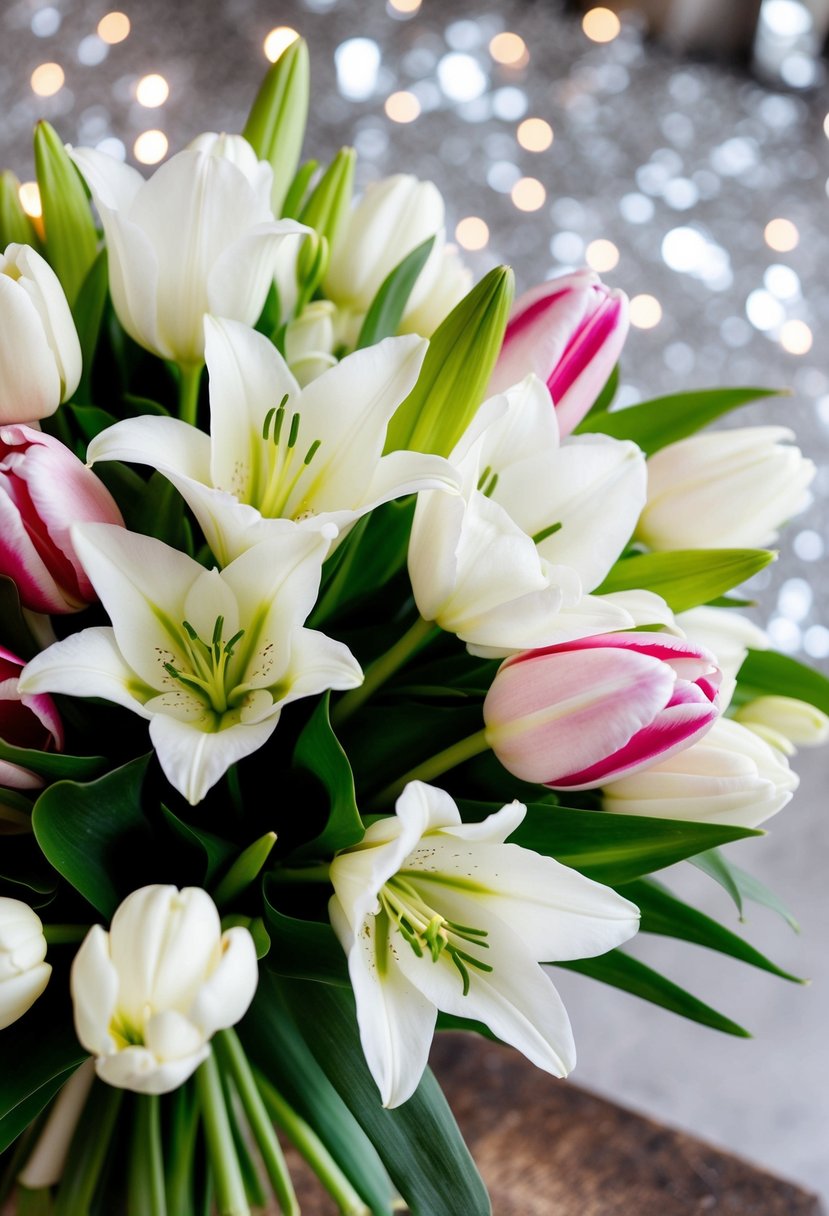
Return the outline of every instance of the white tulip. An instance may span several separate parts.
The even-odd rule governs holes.
[[[653,550],[700,548],[761,547],[774,543],[781,525],[808,505],[810,498],[807,488],[815,475],[815,466],[791,443],[795,434],[785,427],[758,426],[698,434],[663,448],[648,459],[648,498],[637,528],[637,537]]]
[[[608,784],[602,790],[605,811],[670,819],[719,823],[751,828],[757,827],[788,803],[799,782],[782,752],[736,721],[720,717],[702,739],[664,761],[630,776]]]
[[[334,528],[312,533],[285,521],[282,531],[247,551],[222,571],[208,569],[158,540],[106,524],[76,526],[72,530],[73,545],[112,622],[112,627],[91,627],[59,641],[37,655],[24,670],[18,685],[21,692],[62,691],[74,696],[95,696],[120,704],[150,721],[150,737],[168,781],[192,804],[198,803],[231,765],[260,748],[274,732],[284,704],[330,689],[350,689],[362,683],[362,671],[347,646],[303,625],[317,598],[322,567]]]
[[[0,1030],[10,1025],[26,1013],[46,988],[52,968],[45,960],[47,946],[40,918],[27,904],[12,898],[0,897]]]
[[[202,363],[204,344],[203,316],[209,311],[253,325],[260,313],[273,278],[278,248],[285,239],[295,239],[309,229],[290,220],[275,221],[270,208],[270,167],[263,162],[254,166],[255,154],[241,151],[242,139],[207,135],[163,164],[147,182],[134,168],[93,149],[73,149],[72,156],[89,185],[103,223],[108,250],[110,285],[114,307],[122,326],[141,345],[160,356],[190,367]]]
[[[210,377],[211,437],[177,419],[147,416],[124,420],[98,435],[88,449],[89,462],[112,459],[145,463],[160,470],[175,485],[194,512],[218,561],[223,565],[275,531],[298,525],[313,532],[330,523],[341,531],[379,504],[425,488],[457,489],[457,480],[449,462],[435,455],[405,451],[383,454],[389,420],[417,380],[427,343],[413,336],[391,338],[351,354],[302,389],[279,353],[265,337],[238,323],[210,317],[205,319],[207,364]]]
[[[719,692],[720,704],[723,711],[730,705],[736,685],[738,672],[746,658],[749,650],[766,650],[769,645],[768,637],[762,629],[733,609],[705,606],[700,606],[676,615],[676,624],[680,626],[686,636],[708,649],[715,657],[722,676]]]
[[[81,349],[69,306],[59,280],[50,266],[35,250],[26,245],[10,244],[0,256],[0,424],[30,423],[53,414],[60,404],[74,393],[81,375]]]
[[[115,913],[108,934],[100,925],[90,929],[73,962],[70,983],[77,1037],[94,1058],[97,1075],[108,1084],[142,1093],[161,1094],[179,1087],[210,1054],[209,1042],[215,1031],[233,1026],[246,1014],[258,984],[257,954],[249,930],[238,926],[222,933],[219,914],[211,897],[202,889],[152,885],[129,894]]]
[[[804,701],[786,696],[766,695],[754,699],[741,706],[734,715],[735,719],[759,735],[773,746],[788,755],[794,754],[798,747],[820,746],[829,741],[829,717],[818,708]]]
[[[585,594],[600,584],[629,539],[645,497],[645,460],[637,446],[598,434],[571,438],[560,445],[556,418],[544,383],[531,374],[522,383],[485,403],[449,457],[461,480],[461,496],[427,492],[418,496],[409,549],[409,573],[420,616],[463,639],[472,653],[493,656],[546,646],[593,634],[634,627],[635,619],[621,599]]]
[[[411,1096],[425,1068],[438,1010],[483,1022],[497,1036],[554,1076],[566,1075],[575,1064],[575,1050],[566,1011],[539,963],[599,955],[631,937],[638,929],[638,909],[610,889],[549,858],[504,842],[525,817],[526,808],[515,801],[480,823],[463,824],[452,797],[435,787],[412,781],[397,800],[395,815],[373,822],[359,844],[336,855],[329,870],[335,893],[328,905],[332,924],[347,954],[363,1050],[385,1107],[395,1107]]]

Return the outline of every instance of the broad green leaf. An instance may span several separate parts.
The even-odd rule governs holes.
[[[316,1060],[286,1004],[278,981],[263,968],[259,985],[251,1010],[239,1027],[240,1036],[251,1058],[288,1103],[310,1124],[340,1167],[369,1206],[373,1216],[391,1216],[392,1185],[374,1147]]]
[[[748,1032],[668,979],[631,956],[619,950],[613,950],[600,957],[555,964],[588,976],[632,994],[682,1016],[726,1033],[745,1038],[751,1037]]]
[[[693,434],[726,413],[747,403],[771,396],[785,395],[781,390],[754,388],[721,388],[676,394],[656,399],[619,410],[590,412],[575,429],[576,433],[599,432],[620,439],[631,439],[648,455],[668,445]]]
[[[330,693],[326,692],[299,737],[293,755],[294,766],[306,770],[322,785],[328,806],[327,822],[321,832],[296,852],[296,856],[326,857],[361,840],[365,831],[356,803],[353,774],[348,759],[331,726],[329,716]]]
[[[416,496],[412,496],[385,504],[360,520],[325,565],[323,587],[309,624],[318,625],[366,596],[376,597],[378,590],[405,566]]]
[[[92,400],[91,375],[106,305],[108,289],[108,266],[106,249],[102,249],[92,263],[81,285],[73,310],[73,314],[82,351],[82,375],[75,397],[82,401]]]
[[[744,919],[744,901],[749,900],[776,912],[790,927],[795,933],[800,931],[799,923],[780,898],[757,878],[735,865],[716,849],[698,855],[690,859],[695,866],[718,882],[728,893],[736,905],[740,919]]]
[[[604,594],[631,589],[646,589],[661,595],[673,611],[678,613],[708,602],[747,580],[775,559],[776,555],[773,551],[748,549],[700,549],[640,554],[619,560],[595,593]]]
[[[37,898],[33,898],[30,893],[24,896],[27,902],[40,906],[44,903],[43,896],[52,897],[57,887],[57,877],[49,864],[44,858],[33,835],[29,833],[3,838],[0,853],[0,883],[6,883],[25,888]]]
[[[298,981],[279,981],[284,997],[319,1064],[367,1134],[413,1216],[490,1216],[491,1208],[487,1193],[439,1085],[428,1068],[413,1096],[401,1106],[388,1111],[381,1106],[377,1088],[364,1060],[358,1034],[353,995],[349,989]]]
[[[714,920],[678,899],[657,882],[638,881],[619,887],[620,893],[638,905],[642,914],[640,927],[642,931],[676,938],[712,949],[790,981],[800,983],[804,981],[780,968],[738,936],[720,925]]]
[[[165,805],[161,803],[161,812],[164,820],[173,832],[184,844],[188,851],[196,851],[203,860],[203,868],[199,876],[199,884],[209,888],[213,886],[222,870],[226,869],[236,850],[232,844],[210,832],[186,823]]]
[[[349,985],[346,956],[341,945],[328,921],[299,919],[282,913],[275,905],[279,889],[278,872],[265,876],[263,886],[264,922],[271,938],[271,947],[267,957],[267,967],[276,974],[287,977],[343,986]]]
[[[555,859],[578,870],[597,881],[612,885],[627,882],[729,841],[761,833],[737,827],[695,822],[622,815],[557,806],[529,804],[525,818],[510,838],[510,842]],[[464,821],[479,821],[499,808],[498,804],[461,801],[459,805]]]
[[[96,406],[86,405],[78,405],[74,403],[66,407],[76,422],[83,438],[87,443],[104,430],[113,425],[116,421],[115,417],[107,411]],[[100,470],[96,468],[96,474]]]
[[[271,200],[274,215],[280,216],[289,186],[299,161],[308,113],[310,80],[307,42],[300,38],[291,43],[268,70],[251,108],[243,133],[260,158],[270,161],[274,172]]]
[[[48,122],[40,121],[34,129],[34,159],[43,212],[44,237],[44,255],[57,274],[73,312],[83,284],[98,255],[98,238],[85,185],[78,171],[66,152],[63,142]]]
[[[763,695],[770,694],[795,698],[810,703],[829,715],[829,679],[821,673],[790,657],[771,650],[764,651],[750,650],[740,669],[738,677],[738,699],[742,702]]]
[[[360,349],[377,343],[386,337],[396,334],[413,288],[431,253],[435,239],[433,235],[413,249],[389,274],[381,285],[364,318],[357,341],[355,349]]]
[[[41,648],[33,636],[28,623],[23,615],[17,585],[11,577],[0,574],[0,643],[21,659],[26,660],[34,656]]]
[[[45,790],[36,803],[33,815],[33,828],[38,844],[51,865],[108,920],[125,895],[135,887],[135,874],[141,874],[148,881],[158,881],[157,875],[147,872],[140,863],[152,856],[152,838],[150,828],[141,808],[141,787],[150,756],[143,756],[91,783],[59,782]],[[126,882],[118,882],[119,870],[126,875]]]
[[[45,778],[54,780],[92,777],[105,768],[107,762],[105,758],[100,756],[78,756],[16,747],[0,739],[0,759],[19,765]]]

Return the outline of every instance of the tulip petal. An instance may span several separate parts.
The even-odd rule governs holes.
[[[171,1009],[164,1009],[148,1018],[145,1028],[145,1044],[159,1062],[167,1063],[191,1058],[202,1050],[206,1038],[195,1025],[179,1011]]]
[[[0,272],[0,313],[3,317],[3,335],[0,344],[0,382],[3,386],[3,401],[0,407],[0,421],[12,423],[37,420],[52,415],[61,400],[61,382],[55,358],[42,324],[41,316],[33,301],[17,281]]]
[[[80,946],[72,965],[70,983],[74,1009],[75,1028],[78,1038],[85,1049],[95,1055],[111,1049],[110,1025],[119,994],[119,979],[110,957],[108,934],[99,926],[93,926]]]
[[[99,1056],[96,1060],[96,1071],[99,1078],[108,1084],[118,1088],[125,1088],[138,1093],[158,1095],[173,1091],[192,1075],[210,1054],[210,1047],[206,1045],[189,1056],[159,1064],[153,1052],[143,1046],[130,1046],[114,1054]]]
[[[242,1019],[252,1002],[258,982],[258,973],[255,946],[250,932],[241,928],[231,928],[222,935],[220,947],[221,953],[219,962],[199,987],[188,1016],[206,1037],[211,1037],[217,1030],[233,1026]]]

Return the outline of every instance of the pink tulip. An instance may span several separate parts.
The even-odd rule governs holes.
[[[70,527],[77,522],[106,522],[123,525],[121,514],[104,484],[59,440],[24,425],[0,426],[0,572],[15,580],[23,606],[41,613],[65,613],[77,611],[98,598],[70,542]]]
[[[546,383],[552,397],[561,434],[568,435],[593,405],[616,364],[628,331],[628,301],[623,292],[608,289],[593,271],[582,270],[544,282],[526,293],[516,302],[489,387],[489,394],[501,392],[533,372]]]
[[[706,731],[719,715],[718,692],[720,673],[709,651],[667,634],[634,632],[599,635],[517,655],[506,660],[496,675],[484,704],[487,741],[505,768],[523,780],[557,788],[588,789],[655,764],[689,746]]]
[[[63,745],[63,728],[52,698],[46,694],[21,695],[18,690],[18,677],[25,662],[0,645],[0,739],[16,747],[37,750],[61,750]],[[13,763],[0,759],[0,786],[18,789],[40,788],[43,781],[33,773]]]

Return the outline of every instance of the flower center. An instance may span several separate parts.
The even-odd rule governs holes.
[[[201,639],[193,627],[186,619],[182,623],[184,635],[183,656],[187,661],[187,670],[180,670],[169,662],[164,663],[164,668],[171,677],[187,689],[195,693],[215,712],[224,713],[229,706],[231,692],[228,688],[227,669],[235,647],[244,634],[245,630],[238,630],[227,642],[223,641],[224,618],[220,615],[216,619],[210,643]]]
[[[278,518],[284,516],[290,498],[305,470],[313,460],[322,443],[321,439],[314,439],[306,449],[304,440],[300,445],[301,416],[299,412],[292,412],[289,417],[286,407],[290,397],[286,393],[278,407],[272,407],[266,414],[263,425],[263,438],[268,444],[268,472],[266,484],[257,506],[262,515],[269,518]]]
[[[463,983],[463,995],[468,994],[470,984],[469,967],[485,972],[491,972],[493,968],[468,952],[458,942],[488,949],[489,945],[485,940],[488,931],[449,921],[431,906],[413,884],[398,874],[386,882],[379,894],[381,906],[391,921],[396,924],[402,936],[419,958],[427,951],[435,963],[445,952],[460,973]]]

